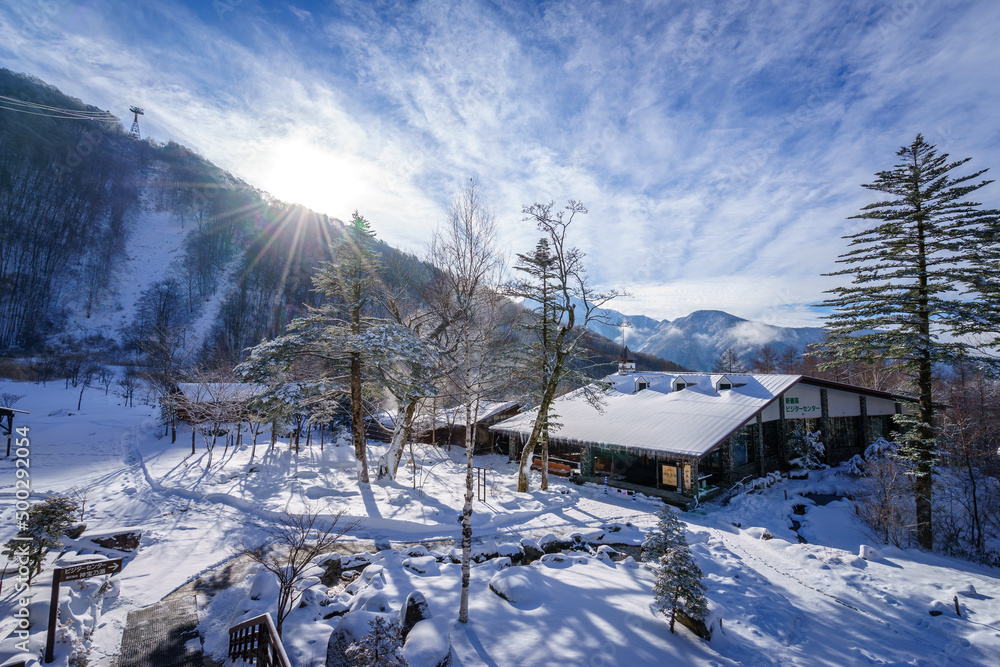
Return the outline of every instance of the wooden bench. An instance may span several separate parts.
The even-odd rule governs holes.
[[[548,459],[548,473],[562,477],[572,477],[580,473],[580,463],[566,460],[551,458]],[[531,469],[534,470],[542,470],[542,457],[534,454]]]

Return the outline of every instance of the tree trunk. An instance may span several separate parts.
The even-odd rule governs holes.
[[[466,436],[465,440],[467,464],[465,486],[465,501],[462,516],[462,581],[459,621],[463,623],[468,623],[469,589],[471,562],[472,518],[474,493],[473,482],[473,471],[474,429],[468,426],[473,423],[473,411],[471,402],[466,404]],[[478,397],[475,412],[478,413]]]
[[[541,439],[541,473],[540,490],[544,491],[548,489],[548,466],[549,456],[548,419],[546,415],[546,424],[543,428]]]
[[[357,475],[359,483],[369,483],[369,479],[366,456],[366,437],[363,418],[362,403],[362,384],[360,355],[353,351],[350,356],[350,382],[352,426],[355,453],[358,464]]]
[[[924,224],[921,219],[918,223],[918,303],[919,337],[923,345],[918,371],[919,409],[919,423],[916,434],[919,440],[915,454],[916,472],[915,482],[917,535],[919,545],[926,550],[933,550],[932,505],[931,501],[933,481],[932,477],[934,425],[935,419],[932,390],[933,386],[933,371],[930,346],[931,341],[929,295]]]
[[[543,395],[535,420],[531,434],[522,451],[518,475],[518,492],[527,492],[529,488],[529,475],[534,451],[541,437],[542,429],[546,422],[546,417],[556,389],[556,383],[551,380]]]
[[[419,401],[411,398],[400,412],[397,420],[389,447],[384,455],[380,458],[376,475],[377,480],[388,478],[395,480],[398,472],[398,467],[401,460],[406,442],[410,439],[413,421]]]

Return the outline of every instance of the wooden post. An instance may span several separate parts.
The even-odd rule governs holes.
[[[957,596],[954,596],[953,599],[957,616],[962,618],[959,601]]]
[[[787,444],[787,429],[785,407],[785,396],[781,395],[778,400],[779,412],[778,439],[779,437],[779,459],[783,470],[788,467]]]
[[[859,396],[860,422],[858,432],[858,436],[860,440],[858,444],[862,451],[870,444],[869,423],[867,405],[867,397],[863,395]]]
[[[821,413],[821,441],[825,444],[824,457],[828,463],[832,451],[831,432],[831,424],[829,412],[828,395],[828,390],[823,387],[820,391]]]
[[[46,664],[54,661],[54,645],[57,622],[58,607],[59,599],[59,589],[62,572],[62,568],[54,568],[51,592],[50,607],[44,660]]]
[[[753,444],[757,466],[758,477],[764,476],[764,462],[763,433],[763,421],[762,414],[758,411],[753,431]]]

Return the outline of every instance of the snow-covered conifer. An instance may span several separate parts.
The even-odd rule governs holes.
[[[703,574],[686,542],[683,525],[671,508],[665,506],[659,514],[659,520],[643,547],[648,561],[650,556],[656,557],[655,564],[656,575],[653,591],[655,598],[654,607],[669,617],[670,629],[673,633],[676,616],[680,613],[693,620],[704,620],[708,614],[706,594],[706,588],[702,581]]]
[[[850,276],[852,284],[835,288],[823,305],[831,308],[823,351],[833,359],[827,366],[848,361],[876,362],[888,360],[890,369],[903,371],[912,381],[917,395],[918,413],[900,415],[902,453],[914,463],[913,473],[918,542],[927,550],[933,547],[931,491],[937,450],[938,404],[934,395],[934,365],[982,355],[969,341],[954,334],[982,332],[983,327],[995,332],[995,305],[989,296],[996,293],[995,259],[1000,242],[996,231],[998,211],[983,209],[965,197],[992,181],[979,179],[986,169],[958,177],[951,173],[969,160],[952,161],[918,134],[914,142],[896,151],[900,161],[890,169],[877,172],[875,182],[863,186],[885,197],[864,207],[854,218],[872,221],[868,227],[846,237],[851,248],[837,259],[846,267],[829,275]],[[961,295],[963,291],[986,297],[987,308],[981,310]]]
[[[403,639],[401,629],[397,624],[389,622],[383,616],[378,616],[368,623],[371,629],[369,633],[350,645],[345,654],[351,664],[360,667],[403,667],[408,664],[402,653]]]

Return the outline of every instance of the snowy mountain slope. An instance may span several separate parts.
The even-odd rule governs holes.
[[[781,327],[743,319],[722,311],[702,310],[678,319],[657,321],[644,316],[630,316],[605,308],[603,312],[609,322],[629,321],[634,325],[626,330],[626,342],[633,351],[646,353],[670,360],[690,370],[708,371],[712,369],[722,351],[731,346],[746,359],[759,347],[769,344],[782,348],[790,347],[800,352],[808,345],[822,340],[824,330],[820,327]],[[591,328],[614,340],[621,341],[621,328],[597,323]]]
[[[727,506],[706,505],[681,517],[687,524],[687,538],[706,576],[714,636],[706,643],[681,628],[671,636],[663,619],[652,613],[651,571],[601,560],[595,553],[575,552],[562,561],[538,562],[511,570],[529,582],[528,597],[512,603],[498,597],[488,585],[499,572],[496,558],[472,566],[471,625],[455,626],[460,568],[448,561],[422,566],[423,573],[405,566],[399,551],[370,555],[382,567],[381,592],[393,615],[409,591],[422,590],[431,605],[432,622],[421,631],[448,642],[462,665],[664,664],[718,665],[919,664],[993,665],[1000,663],[1000,578],[995,570],[935,554],[884,547],[867,561],[857,557],[860,545],[870,543],[853,521],[850,500],[819,506],[807,493],[840,494],[851,491],[853,480],[827,471],[799,481],[785,480],[756,494],[738,496]],[[128,611],[154,603],[197,576],[221,582],[236,540],[261,541],[263,525],[279,511],[327,506],[362,521],[357,537],[390,539],[395,547],[435,539],[427,548],[447,553],[460,533],[455,519],[462,505],[464,453],[415,444],[416,478],[407,459],[397,482],[359,487],[354,477],[351,447],[315,441],[296,455],[283,440],[273,450],[259,441],[252,465],[250,439],[237,450],[220,445],[210,458],[200,437],[192,456],[189,431],[182,429],[175,445],[163,436],[152,407],[123,408],[97,388],[86,390],[81,411],[76,411],[77,393],[62,386],[4,382],[4,390],[27,396],[17,406],[30,412],[16,424],[30,426],[32,500],[83,485],[90,488],[86,522],[90,531],[138,525],[144,531],[140,550],[125,562],[118,597],[106,601],[91,640],[91,664],[111,664]],[[483,456],[475,463],[490,469],[486,502],[475,504],[475,540],[485,549],[491,541],[513,547],[522,539],[572,535],[635,546],[654,522],[659,500],[608,495],[600,487],[555,480],[551,491],[516,494],[514,468],[503,457]],[[251,579],[236,578],[219,590],[203,586],[202,635],[207,650],[225,644],[224,630],[235,620],[270,607],[274,601],[249,599]],[[313,581],[308,603],[288,618],[287,645],[295,665],[323,664],[326,639],[339,621],[317,602],[328,595]],[[14,462],[0,461],[0,541],[13,535]],[[34,587],[33,643],[39,647],[47,608],[49,563]],[[0,617],[0,662],[11,656],[11,615]],[[5,584],[0,609],[11,610],[15,588]],[[788,520],[794,515],[807,542],[800,544]],[[57,664],[66,664],[68,645],[57,644]],[[957,596],[963,616],[947,611]],[[936,603],[946,610],[937,617],[927,612]],[[338,590],[330,601],[355,599]],[[414,667],[427,655],[414,650]],[[792,514],[798,504],[805,506],[805,515]],[[349,551],[372,548],[361,542]]]
[[[192,229],[191,225],[184,226],[180,218],[173,211],[157,211],[148,198],[144,197],[143,206],[132,216],[124,261],[115,266],[109,295],[98,302],[90,317],[86,317],[85,295],[76,293],[67,305],[70,311],[65,332],[79,338],[101,335],[117,340],[120,331],[135,315],[140,296],[155,282],[168,278],[176,269],[177,260],[183,251],[183,244]]]

